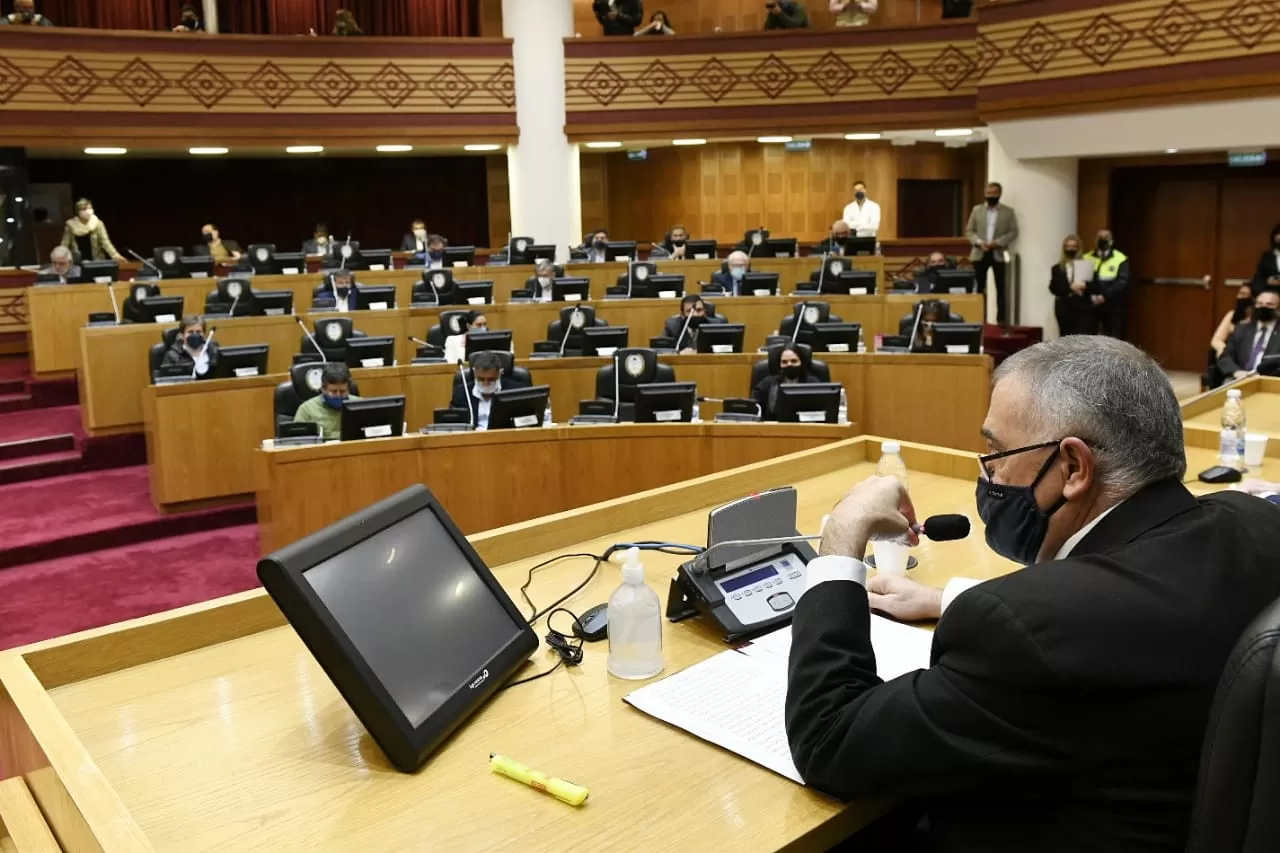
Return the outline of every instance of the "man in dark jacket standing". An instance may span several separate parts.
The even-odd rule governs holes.
[[[593,12],[602,26],[604,35],[633,35],[636,27],[641,24],[643,17],[643,0],[593,0]]]
[[[1200,754],[1215,690],[1233,647],[1250,621],[1280,595],[1280,507],[1236,491],[1195,498],[1182,483],[1186,465],[1178,404],[1164,372],[1140,350],[1112,338],[1070,336],[1025,349],[1006,360],[997,372],[984,428],[990,452],[981,458],[976,502],[989,548],[1026,568],[966,588],[958,577],[940,591],[900,577],[867,577],[862,558],[870,539],[917,541],[912,501],[897,479],[874,477],[856,486],[833,511],[794,615],[786,710],[787,731],[796,767],[809,785],[842,797],[902,797],[924,813],[918,829],[930,851],[1185,851]],[[869,638],[869,607],[903,620],[938,619],[929,668],[881,682]]]

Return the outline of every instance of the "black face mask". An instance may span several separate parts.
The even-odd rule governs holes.
[[[1109,251],[1112,246],[1112,241],[1100,237],[1097,241],[1097,250],[1104,253]]]
[[[672,239],[672,247],[677,248],[683,247],[686,245],[686,241],[683,239]]]
[[[781,374],[785,379],[794,380],[801,378],[803,367],[802,365],[789,365],[781,367]]]
[[[698,327],[704,323],[707,317],[703,316],[690,314],[687,321],[690,328],[694,328]]]
[[[350,287],[335,286],[335,291],[339,299],[346,299],[348,296],[350,291]]]
[[[989,206],[993,207],[997,206],[1000,202],[1000,196],[987,196],[986,201]]]
[[[598,251],[602,252],[606,250],[608,245],[607,240],[597,240],[593,242],[593,247]]]
[[[1067,500],[1062,496],[1047,510],[1040,510],[1035,498],[1035,488],[1049,470],[1058,453],[1056,446],[1029,487],[993,483],[985,477],[979,477],[976,489],[977,511],[986,528],[985,536],[988,546],[996,553],[1022,565],[1030,565],[1035,563],[1047,532],[1050,518]],[[1022,449],[1028,451],[1048,445],[1037,445]]]
[[[182,19],[183,25],[190,27],[194,27],[197,23],[197,19],[193,16],[184,16]]]
[[[856,191],[855,194],[855,199],[859,201],[865,200],[866,196],[864,191]]]
[[[1246,317],[1250,308],[1253,304],[1253,300],[1249,298],[1236,299],[1236,305],[1232,317],[1233,324],[1240,324]]]
[[[212,233],[202,233],[202,239],[204,243],[209,244],[213,242],[214,238]]]
[[[1069,259],[1073,259],[1077,257],[1079,252],[1078,248],[1068,248],[1064,250],[1064,256]]]
[[[1254,317],[1257,322],[1262,323],[1269,323],[1275,320],[1276,316],[1276,309],[1269,307],[1255,307],[1254,312]]]

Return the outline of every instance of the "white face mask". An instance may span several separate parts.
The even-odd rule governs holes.
[[[87,222],[93,217],[94,213],[93,209],[91,208],[80,211],[78,215],[81,220]]]
[[[419,240],[424,240],[427,236],[427,231],[424,229],[415,229],[413,232],[414,236]]]
[[[489,382],[477,382],[476,387],[478,392],[483,395],[491,395],[497,393],[500,389],[500,379],[499,381]]]
[[[537,279],[539,285],[545,288],[552,284],[552,278],[547,276],[538,276]]]
[[[327,236],[320,235],[322,236],[316,236],[315,240],[318,245],[323,245],[327,244],[328,240]]]

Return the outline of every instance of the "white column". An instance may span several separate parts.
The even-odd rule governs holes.
[[[1062,240],[1077,229],[1078,160],[1074,157],[1020,160],[1008,156],[993,129],[988,138],[988,180],[1002,183],[1002,201],[1016,210],[1020,234],[1012,249],[1020,257],[1019,315],[1016,319],[1021,325],[1043,326],[1046,338],[1057,336],[1059,332],[1053,310],[1054,299],[1048,288],[1050,269],[1060,260]],[[988,289],[988,322],[994,322],[996,301],[993,282]],[[1010,291],[1014,288],[1012,265],[1008,271]]]
[[[203,10],[202,19],[207,33],[218,33],[218,25],[217,0],[203,0],[202,5]]]
[[[540,243],[555,243],[559,262],[568,260],[568,246],[581,243],[582,233],[578,145],[569,143],[565,134],[565,68],[563,39],[573,35],[573,0],[502,0],[503,36],[512,39],[519,143],[508,148],[511,217],[513,234],[534,237]]]

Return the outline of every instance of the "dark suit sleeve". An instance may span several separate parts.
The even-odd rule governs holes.
[[[773,383],[772,377],[768,377],[760,382],[753,390],[752,397],[756,403],[760,406],[762,420],[769,420],[773,418],[773,413],[769,411],[768,406],[769,393]]]
[[[664,323],[662,335],[673,339],[679,335],[683,324],[683,318],[672,317],[667,319]]]
[[[1049,289],[1053,295],[1059,298],[1065,298],[1071,294],[1069,283],[1067,280],[1065,272],[1061,264],[1055,264],[1051,271],[1051,277],[1049,285]]]
[[[162,366],[171,367],[180,365],[182,362],[183,351],[170,346],[165,352],[162,359]]]
[[[1251,342],[1254,331],[1253,324],[1242,324],[1235,329],[1229,337],[1222,355],[1218,360],[1217,366],[1229,380],[1234,372],[1245,369],[1236,358],[1243,357],[1244,351],[1240,349],[1242,340],[1247,333]]]
[[[1260,257],[1256,267],[1254,276],[1250,284],[1251,290],[1254,297],[1265,288],[1269,273],[1270,260],[1275,255],[1270,251],[1265,251]]]
[[[808,785],[846,799],[860,795],[909,796],[963,792],[969,795],[1036,784],[1068,771],[1082,751],[1074,734],[1045,731],[1041,721],[1053,718],[1053,703],[1062,701],[1060,691],[1036,689],[1054,685],[1052,674],[1031,637],[1011,609],[997,595],[975,588],[953,601],[934,635],[932,666],[883,683],[879,678],[871,644],[867,593],[862,585],[848,581],[828,581],[805,593],[794,612],[785,723],[796,767]]]
[[[594,0],[593,5],[593,12],[598,21],[603,25],[607,19],[608,9],[608,5],[607,0]]]
[[[1121,298],[1127,292],[1130,274],[1129,267],[1129,261],[1126,260],[1120,264],[1115,278],[1102,284],[1102,291],[1105,298],[1109,300]]]
[[[462,409],[467,408],[463,383],[455,383],[452,387],[452,393],[449,408]]]
[[[642,0],[637,0],[629,4],[619,4],[619,20],[625,24],[633,28],[638,26],[642,23],[643,17],[643,5]]]

